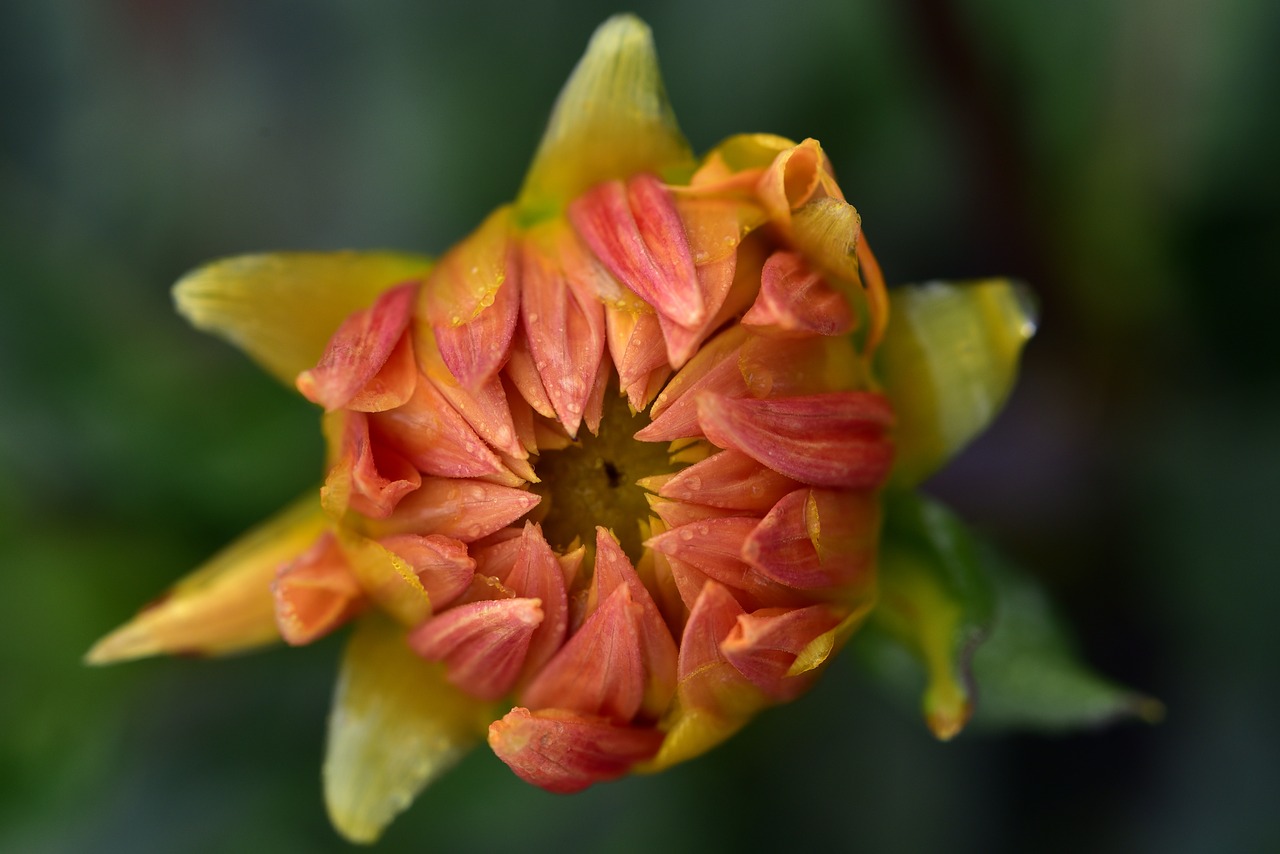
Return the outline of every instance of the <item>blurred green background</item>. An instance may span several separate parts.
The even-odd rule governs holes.
[[[891,282],[1010,273],[1034,284],[1044,319],[1011,406],[996,426],[930,487],[1050,586],[1095,666],[1166,701],[1167,721],[1067,736],[970,732],[943,746],[844,656],[808,698],[766,714],[726,747],[675,771],[557,798],[522,784],[480,749],[392,826],[382,845],[389,850],[705,851],[768,848],[910,852],[1280,851],[1280,740],[1276,731],[1280,528],[1280,168],[1280,6],[1270,0],[953,0],[632,3],[654,28],[672,101],[696,150],[742,130],[821,138]],[[94,3],[19,1],[0,6],[0,851],[341,851],[322,811],[318,769],[339,640],[222,661],[152,661],[93,671],[78,661],[92,641],[240,531],[318,480],[321,446],[314,410],[228,348],[187,328],[172,311],[167,288],[186,270],[215,256],[272,249],[395,248],[438,253],[515,192],[557,89],[609,7],[584,4],[120,1]]]

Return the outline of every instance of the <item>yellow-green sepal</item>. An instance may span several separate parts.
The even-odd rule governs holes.
[[[162,598],[98,641],[86,655],[86,664],[107,664],[161,654],[221,655],[243,651],[279,641],[271,584],[279,568],[310,548],[326,527],[326,519],[315,490],[238,539],[171,588]]]
[[[420,659],[407,646],[404,627],[375,612],[357,621],[343,656],[330,719],[323,773],[324,794],[329,816],[336,829],[351,842],[370,843],[376,840],[393,818],[409,806],[423,788],[457,762],[481,739],[494,714],[489,705],[471,698],[446,681],[443,666]]]
[[[1015,381],[1021,349],[1035,332],[1037,318],[1031,292],[1023,285],[1003,278],[960,283],[934,282],[891,289],[889,320],[877,357],[877,369],[896,412],[894,484],[909,486],[920,482],[943,465],[989,424],[1003,405]]]
[[[881,667],[901,671],[884,675],[913,683],[919,678],[911,674],[923,671],[924,683],[921,704],[926,723],[938,739],[951,739],[963,729],[973,712],[974,692],[970,669],[971,657],[990,625],[993,613],[991,588],[981,568],[976,545],[962,524],[941,505],[908,492],[891,492],[885,495],[885,519],[878,576],[879,598],[867,629],[858,636]],[[903,662],[903,651],[915,662]]]
[[[662,81],[650,29],[639,18],[625,14],[611,17],[595,31],[583,56],[558,97],[548,125],[517,200],[517,220],[526,225],[561,213],[567,203],[597,183],[650,171],[665,177],[693,168],[692,152],[677,124]]]
[[[328,253],[281,253],[238,256],[210,263],[187,274],[173,288],[177,311],[197,328],[229,340],[292,389],[298,374],[316,365],[335,331],[347,316],[372,304],[379,294],[399,284],[424,278],[434,264],[430,259],[415,255],[383,252],[336,252]]]

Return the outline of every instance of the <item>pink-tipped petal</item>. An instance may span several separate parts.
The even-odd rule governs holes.
[[[558,418],[571,436],[576,434],[584,414],[604,352],[605,327],[603,305],[566,276],[560,254],[573,251],[567,235],[547,234],[525,240],[522,271],[523,281],[521,313],[524,333],[544,388]]]
[[[697,279],[692,255],[684,228],[669,190],[653,175],[640,174],[626,182],[612,181],[598,185],[569,206],[569,218],[584,241],[614,277],[657,311],[684,326],[695,327],[702,323],[708,314]]]
[[[663,733],[656,729],[620,725],[604,719],[553,709],[536,712],[518,706],[490,726],[488,740],[495,753],[519,778],[553,793],[566,794],[580,791],[595,783],[616,779],[626,774],[632,766],[655,755],[663,742]]]
[[[624,585],[617,588],[600,607],[587,618],[581,627],[556,653],[521,694],[519,703],[531,709],[557,708],[606,718],[621,723],[629,723],[641,707],[645,690],[645,678],[638,627],[641,607],[631,600],[629,589]]]
[[[739,327],[735,327],[715,338],[675,375],[655,400],[651,409],[652,423],[634,435],[637,440],[654,442],[701,436],[702,432],[698,425],[696,398],[700,393],[711,392],[724,396],[734,397],[747,395],[748,389],[738,364],[742,346],[748,334]]]
[[[720,719],[739,719],[760,706],[762,698],[750,681],[725,658],[721,646],[745,612],[728,589],[715,581],[707,581],[691,610],[681,643],[678,665],[678,696],[682,711],[687,713],[696,710],[706,712]]]
[[[366,602],[363,592],[332,535],[325,532],[308,550],[293,561],[282,566],[271,586],[277,623],[283,640],[292,645],[307,644],[331,632],[358,614]]]
[[[501,367],[515,327],[515,312],[519,299],[510,239],[510,208],[503,207],[488,217],[480,227],[444,256],[432,271],[423,287],[417,309],[418,317],[433,329],[444,363],[460,384],[469,387],[488,380]]]
[[[679,472],[659,488],[658,494],[664,498],[739,511],[764,512],[773,507],[781,497],[799,487],[798,483],[762,465],[747,455],[735,450],[724,450]]]
[[[530,647],[531,638],[543,619],[541,604],[536,597],[486,600],[456,606],[438,614],[410,633],[408,640],[411,649],[424,659],[444,662],[449,681],[473,696],[485,700],[496,700],[510,691],[520,673]]]
[[[351,411],[342,411],[333,415],[341,422],[336,431],[341,438],[335,465],[330,470],[321,491],[322,504],[332,513],[339,515],[349,509],[372,518],[383,518],[391,514],[402,499],[420,486],[422,479],[417,469],[406,459],[388,445],[370,436],[367,414]]]
[[[568,604],[563,570],[555,554],[546,541],[539,526],[527,522],[520,538],[521,546],[515,564],[504,583],[521,596],[539,598],[546,616],[533,636],[521,679],[527,682],[551,658],[564,642],[568,623]]]
[[[759,296],[740,322],[750,326],[766,326],[791,334],[846,335],[855,327],[855,318],[846,297],[830,286],[820,274],[810,268],[798,253],[780,251],[774,253],[763,266]]]
[[[762,575],[743,561],[740,555],[742,544],[759,522],[755,518],[735,517],[709,519],[673,529],[650,539],[646,544],[671,559],[674,570],[678,561],[691,567],[710,578],[733,589],[736,595],[747,607],[786,606],[802,603],[804,598],[799,592],[782,586]]]
[[[476,562],[468,556],[466,545],[459,540],[439,535],[398,534],[383,538],[379,544],[404,560],[419,580],[429,596],[432,607],[437,610],[457,599],[470,588],[475,571]]]
[[[546,391],[523,330],[519,330],[512,344],[510,355],[505,371],[512,384],[526,403],[536,412],[549,419],[554,419],[556,415],[554,407]]]
[[[775,700],[791,701],[811,685],[818,672],[814,669],[795,676],[788,675],[797,657],[813,641],[839,624],[842,618],[840,612],[828,605],[819,604],[800,609],[767,609],[739,616],[733,629],[721,643],[721,652],[732,665],[762,691]]]
[[[873,492],[798,489],[781,499],[748,537],[742,547],[742,557],[764,575],[782,584],[801,589],[842,588],[867,579],[873,567],[879,522],[878,500]]]
[[[403,406],[371,416],[372,431],[388,445],[395,447],[423,474],[457,478],[477,477],[502,471],[502,463],[467,422],[431,383],[424,381],[419,384],[413,395]]]
[[[331,411],[345,407],[379,372],[387,362],[408,325],[418,284],[411,282],[393,288],[380,295],[369,309],[357,311],[346,319],[331,339],[316,367],[301,373],[296,382],[298,389],[305,397]]]
[[[378,537],[402,533],[437,534],[469,543],[487,536],[512,523],[538,504],[539,497],[529,491],[481,481],[446,478],[424,478],[420,489],[399,504],[392,515],[373,526]]]
[[[709,440],[723,448],[738,450],[785,476],[810,485],[873,490],[885,480],[892,462],[892,445],[885,432],[893,423],[893,412],[884,396],[869,392],[835,392],[797,397],[766,399],[735,399],[705,391],[697,399],[698,424]]]
[[[616,539],[605,528],[597,527],[595,571],[587,609],[592,610],[623,587],[629,590],[631,600],[640,608],[637,625],[641,658],[645,675],[645,689],[641,712],[650,719],[657,719],[667,708],[674,693],[676,678],[677,647],[670,630],[650,593]]]

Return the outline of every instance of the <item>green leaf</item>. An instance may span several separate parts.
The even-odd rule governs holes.
[[[975,537],[948,509],[929,499],[907,492],[886,494],[886,519],[880,566],[880,600],[869,623],[854,641],[860,658],[900,696],[920,696],[927,724],[938,738],[949,739],[965,726],[976,707],[975,722],[985,726],[1058,730],[1095,725],[1130,716],[1153,722],[1163,715],[1162,705],[1096,673],[1077,656],[1067,630],[1054,614],[1042,589]]]
[[[1062,730],[1084,726],[1096,726],[1132,716],[1153,723],[1163,716],[1163,704],[1135,692],[1093,671],[1077,654],[1068,629],[1055,614],[1043,590],[1030,578],[1019,573],[998,555],[988,552],[983,561],[995,586],[1001,611],[991,633],[973,658],[973,672],[980,691],[979,710],[974,722],[984,726]]]

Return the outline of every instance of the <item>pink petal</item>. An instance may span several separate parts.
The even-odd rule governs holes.
[[[798,487],[798,483],[765,467],[747,455],[735,450],[725,450],[680,471],[659,488],[658,494],[666,498],[740,511],[763,512],[774,506],[780,498]]]
[[[626,585],[617,588],[604,604],[590,615],[581,627],[556,653],[521,694],[519,703],[531,709],[556,708],[608,718],[619,723],[629,723],[638,711],[644,697],[645,681],[637,623],[642,608],[632,601]]]
[[[677,647],[670,630],[651,595],[617,541],[607,530],[597,527],[595,569],[588,609],[593,608],[623,587],[629,590],[631,601],[639,606],[638,624],[640,653],[645,675],[645,692],[642,710],[649,718],[656,719],[667,709],[675,690]]]
[[[742,347],[748,334],[739,327],[734,327],[714,339],[675,375],[655,400],[651,409],[652,422],[634,435],[637,440],[654,442],[701,436],[702,432],[698,424],[696,398],[700,393],[711,392],[730,397],[747,395],[748,389],[738,363]]]
[[[521,596],[538,598],[542,602],[545,618],[533,636],[522,677],[526,682],[551,658],[564,642],[568,621],[568,604],[563,570],[555,554],[547,543],[539,526],[527,522],[521,536],[521,547],[515,564],[505,581],[505,585]]]
[[[641,174],[630,179],[625,186],[620,180],[599,184],[569,206],[569,218],[586,243],[614,277],[660,313],[684,327],[697,327],[709,315],[698,282],[687,237],[671,194],[655,176]]]
[[[594,295],[582,292],[565,275],[559,254],[567,249],[567,240],[551,236],[541,240],[526,240],[523,255],[522,321],[524,333],[544,388],[560,421],[571,436],[575,435],[584,413],[604,351],[604,309]]]
[[[777,701],[791,701],[811,685],[818,672],[814,670],[801,675],[788,677],[788,672],[798,655],[815,639],[838,625],[842,619],[840,613],[829,605],[821,604],[799,609],[767,609],[739,616],[733,628],[721,644],[721,652],[731,664],[761,690]]]
[[[553,793],[566,794],[580,791],[595,783],[616,779],[626,774],[632,766],[656,755],[665,735],[656,729],[624,726],[599,718],[553,709],[530,713],[529,709],[518,707],[490,726],[488,740],[493,751],[520,778]]]
[[[875,493],[865,492],[799,489],[782,498],[743,543],[742,557],[764,575],[784,585],[801,589],[845,587],[857,581],[866,581],[873,569],[879,526],[879,506]]]
[[[512,598],[480,601],[453,607],[431,618],[408,635],[409,647],[421,657],[444,663],[449,681],[480,700],[496,700],[510,691],[521,670],[529,650],[532,636],[544,619],[541,604],[537,598]]]
[[[469,543],[487,536],[512,523],[538,504],[539,497],[529,491],[476,480],[445,478],[424,478],[420,488],[397,506],[394,514],[372,526],[377,537],[401,533],[438,534]]]
[[[330,469],[322,490],[322,503],[339,514],[349,508],[358,513],[374,518],[388,517],[404,496],[418,489],[422,482],[420,474],[412,464],[388,445],[370,436],[367,416],[361,412],[343,411],[341,415],[340,446],[337,450],[337,463]]]
[[[750,681],[727,660],[720,647],[737,625],[738,618],[744,615],[743,609],[727,589],[714,581],[707,581],[691,610],[681,643],[678,664],[678,697],[682,711],[702,710],[710,712],[717,717],[735,717],[734,713],[760,700],[759,694]]]
[[[495,212],[475,231],[444,256],[428,276],[419,301],[419,314],[431,327],[445,365],[462,386],[469,388],[489,380],[502,365],[515,328],[516,310],[519,304],[518,266],[514,263],[509,224],[509,208],[503,208]]]
[[[308,551],[281,567],[271,587],[277,623],[284,641],[293,645],[307,644],[333,631],[357,614],[365,604],[364,594],[332,535],[325,532]]]
[[[836,392],[797,397],[766,399],[735,399],[705,391],[697,400],[698,423],[709,440],[720,447],[738,450],[787,477],[812,485],[864,489],[876,488],[885,480],[892,462],[892,444],[884,433],[893,422],[893,411],[884,396],[868,392]]]
[[[821,274],[811,269],[797,253],[779,251],[770,256],[763,268],[759,295],[749,311],[742,318],[742,323],[753,326],[769,326],[788,333],[834,336],[848,334],[855,327],[855,317],[845,296],[830,286]]]
[[[296,386],[305,397],[331,411],[345,407],[378,373],[387,361],[408,325],[418,284],[411,282],[392,288],[381,295],[369,309],[358,311],[349,316],[330,340],[317,366],[300,374]]]
[[[505,372],[526,403],[534,410],[550,420],[556,417],[554,406],[548,396],[532,355],[524,331],[520,330],[513,341]]]
[[[679,563],[687,565],[710,578],[733,589],[746,606],[754,607],[796,605],[804,602],[804,597],[796,591],[788,589],[765,577],[743,561],[740,554],[743,542],[759,522],[754,518],[726,517],[710,519],[670,530],[648,540],[647,545],[671,558],[673,571],[679,580]]]
[[[424,381],[418,385],[409,401],[393,410],[370,416],[371,429],[387,446],[395,449],[424,474],[459,478],[476,477],[501,471],[501,462],[472,428],[430,382]]]
[[[406,561],[428,594],[432,606],[436,611],[454,601],[470,588],[474,574],[476,562],[468,556],[466,545],[459,540],[439,535],[400,534],[382,538],[380,544]]]

